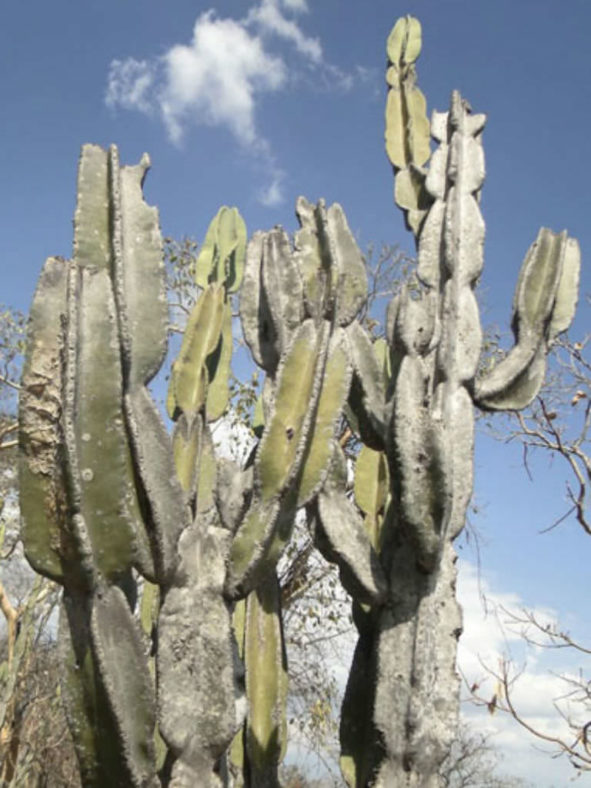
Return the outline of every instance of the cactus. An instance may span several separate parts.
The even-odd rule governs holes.
[[[80,161],[73,261],[50,257],[45,266],[32,307],[20,410],[21,490],[25,552],[37,570],[64,585],[59,641],[64,667],[63,694],[85,784],[156,784],[154,753],[155,700],[139,629],[130,609],[135,595],[132,567],[151,579],[170,570],[173,544],[184,519],[174,478],[164,486],[156,476],[171,465],[165,429],[144,387],[161,363],[166,344],[157,332],[165,330],[166,304],[162,294],[163,271],[156,213],[142,202],[140,186],[148,164],[144,158],[138,167],[120,168],[114,146],[108,153],[95,146],[84,146]],[[143,268],[144,293],[136,293],[139,260]]]
[[[73,260],[47,259],[31,309],[20,405],[20,482],[25,552],[34,569],[64,586],[58,642],[63,666],[62,692],[85,786],[279,786],[278,767],[285,751],[287,669],[276,564],[291,537],[297,510],[305,510],[314,542],[327,560],[337,564],[359,635],[341,714],[342,772],[349,787],[435,785],[457,721],[456,647],[462,620],[455,596],[455,556],[452,543],[462,529],[472,490],[473,404],[486,410],[521,408],[532,400],[544,378],[546,352],[574,317],[580,257],[576,240],[543,228],[524,260],[513,303],[514,348],[490,372],[477,377],[482,338],[474,286],[482,270],[484,230],[479,198],[485,175],[482,136],[485,121],[454,91],[449,111],[426,118],[424,97],[417,86],[415,64],[421,48],[421,24],[407,16],[397,23],[388,40],[386,148],[396,176],[395,197],[417,242],[417,273],[388,304],[384,337],[375,341],[356,318],[368,298],[364,263],[341,206],[297,199],[299,227],[292,241],[282,227],[254,234],[247,245],[245,225],[236,208],[222,207],[211,222],[197,261],[195,281],[200,290],[171,373],[166,408],[174,426],[170,437],[147,388],[166,355],[167,308],[157,213],[141,198],[148,157],[134,167],[120,167],[116,150],[84,145],[80,161]],[[241,285],[239,310],[245,342],[266,376],[255,414],[257,442],[244,468],[217,456],[211,427],[227,413],[233,341],[232,302]],[[352,494],[347,461],[337,437],[344,418],[361,442]],[[431,157],[430,134],[438,145]]]
[[[373,448],[385,447],[390,475],[390,500],[380,531],[380,559],[389,579],[389,602],[379,612],[353,608],[360,635],[343,707],[341,727],[343,773],[350,788],[368,785],[439,785],[438,769],[450,746],[457,717],[459,680],[455,672],[456,642],[461,630],[461,616],[455,597],[455,559],[452,542],[462,529],[472,490],[473,404],[486,409],[511,409],[525,407],[539,390],[544,374],[546,354],[557,332],[567,328],[574,313],[579,269],[578,244],[566,235],[543,230],[525,258],[512,308],[516,347],[482,379],[475,378],[483,339],[473,289],[483,265],[484,224],[478,205],[485,173],[481,137],[486,117],[473,114],[458,92],[452,93],[449,113],[433,113],[430,130],[438,145],[427,172],[423,167],[429,155],[421,136],[424,101],[415,84],[414,62],[420,49],[420,26],[409,16],[396,24],[388,42],[389,61],[386,148],[396,174],[396,201],[405,212],[418,244],[417,286],[413,294],[403,288],[388,307],[387,328],[392,377],[384,400],[379,370],[366,368],[368,339],[356,328],[356,372],[359,378],[358,395],[348,401],[364,441],[363,422]],[[358,464],[359,486],[358,503],[364,510],[369,460],[367,453]],[[413,177],[420,186],[421,203],[399,199]],[[389,423],[379,431],[385,413]]]

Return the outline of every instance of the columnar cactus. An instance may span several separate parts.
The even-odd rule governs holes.
[[[389,580],[389,599],[381,610],[355,616],[360,634],[344,704],[341,726],[343,772],[351,788],[365,786],[438,786],[438,768],[450,748],[457,718],[459,682],[455,670],[456,642],[461,630],[461,616],[455,597],[455,555],[451,543],[462,529],[472,490],[473,450],[473,403],[484,409],[518,409],[530,403],[543,381],[546,354],[557,332],[566,330],[574,314],[580,255],[576,240],[543,229],[525,258],[514,299],[515,349],[483,378],[476,378],[482,338],[474,287],[483,265],[484,224],[479,207],[479,195],[485,175],[481,136],[486,116],[474,114],[456,91],[452,95],[449,113],[434,112],[429,131],[438,144],[428,169],[423,98],[415,86],[414,63],[420,51],[421,37],[419,21],[408,17],[398,21],[388,41],[390,91],[386,113],[386,148],[396,175],[395,197],[418,241],[417,288],[403,290],[388,306],[387,329],[392,375],[386,398],[379,399],[385,383],[376,368],[370,378],[358,367],[362,396],[349,402],[358,422],[371,425],[371,439],[384,445],[390,472],[390,501],[380,535],[380,559]],[[358,473],[367,474],[367,461],[364,457]],[[377,488],[377,462],[373,478]],[[366,506],[357,492],[358,505]]]
[[[472,489],[473,405],[486,409],[520,408],[532,400],[543,379],[547,349],[573,318],[580,257],[576,240],[543,229],[526,256],[514,299],[515,348],[483,378],[476,377],[482,339],[474,287],[482,269],[484,228],[478,201],[485,174],[481,138],[484,122],[454,91],[449,112],[435,113],[429,125],[414,66],[422,45],[420,23],[407,16],[390,34],[386,147],[396,175],[395,198],[417,240],[418,261],[414,286],[403,288],[388,306],[385,337],[374,342],[356,318],[367,298],[366,270],[341,206],[297,200],[299,227],[293,242],[280,227],[250,238],[236,209],[223,207],[212,221],[196,264],[196,284],[201,289],[172,369],[166,409],[175,426],[170,439],[147,387],[163,362],[166,349],[167,308],[157,213],[141,199],[147,159],[135,167],[120,167],[116,150],[84,145],[80,162],[73,259],[51,258],[45,263],[31,311],[20,407],[21,503],[25,552],[34,569],[64,586],[59,642],[63,665],[62,692],[85,786],[222,786],[275,788],[286,743],[287,666],[276,565],[302,509],[319,551],[338,566],[342,583],[353,599],[353,615],[359,636],[341,715],[342,771],[350,788],[438,785],[437,772],[453,737],[457,716],[456,644],[462,622],[456,599],[453,540],[462,529]],[[266,373],[259,409],[259,440],[244,468],[217,456],[210,428],[228,409],[233,332],[231,297],[242,284],[239,318],[254,360]],[[343,415],[362,442],[351,498],[347,460],[336,437]],[[428,168],[431,135],[439,145]]]
[[[73,261],[50,257],[45,265],[32,305],[20,407],[22,461],[20,483],[24,549],[33,568],[64,585],[59,641],[64,666],[63,695],[85,785],[157,785],[153,740],[157,709],[140,629],[132,614],[136,592],[133,568],[152,581],[170,576],[175,562],[176,540],[187,519],[168,446],[168,435],[145,386],[164,360],[167,316],[161,246],[156,212],[141,200],[141,186],[149,161],[120,169],[115,146],[108,153],[95,146],[84,146],[80,161]]]

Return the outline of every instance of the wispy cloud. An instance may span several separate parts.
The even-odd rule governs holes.
[[[319,39],[306,36],[295,20],[288,19],[284,16],[281,8],[276,0],[262,0],[260,5],[252,7],[243,23],[247,26],[257,26],[263,35],[280,37],[292,43],[300,54],[315,64],[321,64],[323,60],[323,52]],[[284,3],[289,7],[290,3]]]
[[[155,81],[156,69],[154,65],[145,60],[138,61],[131,56],[125,60],[113,60],[110,65],[106,95],[106,104],[112,108],[118,105],[126,109],[137,110],[151,115],[154,107],[151,97]]]
[[[349,90],[355,78],[326,61],[319,39],[306,34],[299,23],[298,16],[308,11],[307,0],[261,0],[241,19],[219,18],[212,9],[200,15],[195,22],[189,43],[177,43],[159,57],[141,61],[131,57],[113,60],[110,65],[105,100],[108,107],[139,111],[147,115],[160,116],[173,143],[180,144],[190,125],[207,125],[227,128],[242,148],[257,158],[267,172],[268,183],[258,194],[263,205],[273,206],[282,202],[284,174],[277,165],[271,146],[257,125],[257,106],[263,95],[280,91],[297,78],[291,63],[288,70],[286,58],[290,49],[304,71],[318,73],[324,86]]]
[[[241,144],[252,148],[257,142],[254,115],[256,94],[277,90],[285,84],[286,71],[282,60],[265,51],[259,38],[251,35],[244,26],[230,19],[216,19],[211,11],[198,18],[195,24],[191,45],[175,45],[164,56],[166,80],[160,99],[161,108],[172,140],[179,141],[183,122],[193,119],[213,125],[227,126]]]
[[[268,185],[259,192],[259,200],[265,207],[273,207],[282,204],[284,201],[283,182],[284,178],[284,173],[281,171],[277,171]]]

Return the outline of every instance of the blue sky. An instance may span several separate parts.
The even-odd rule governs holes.
[[[446,110],[451,89],[458,88],[478,112],[488,113],[484,142],[488,173],[481,204],[487,224],[484,320],[507,327],[517,270],[540,225],[567,230],[580,241],[583,257],[582,292],[591,292],[591,274],[586,259],[591,242],[587,137],[591,126],[590,3],[586,0],[407,0],[267,0],[206,2],[182,0],[86,0],[82,3],[57,0],[7,4],[0,33],[0,101],[4,109],[0,130],[1,214],[2,303],[27,310],[43,259],[50,254],[70,255],[78,151],[83,142],[118,143],[122,161],[133,164],[148,150],[153,163],[144,188],[148,201],[158,205],[165,235],[201,237],[220,204],[238,205],[250,231],[280,224],[295,230],[294,203],[298,195],[341,202],[362,249],[369,243],[398,243],[412,254],[413,243],[392,200],[392,174],[383,149],[385,39],[398,15],[415,14],[423,23],[423,52],[418,63],[419,82],[431,109]],[[571,522],[543,537],[536,532],[564,511],[564,476],[543,459],[535,464],[534,483],[527,482],[518,450],[481,439],[477,453],[477,500],[483,510],[476,522],[484,533],[483,572],[491,586],[528,604],[551,608],[583,628],[581,592],[586,586],[590,543]],[[589,309],[578,317],[573,334],[583,334]]]

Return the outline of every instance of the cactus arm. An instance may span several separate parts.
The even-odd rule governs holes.
[[[510,353],[486,375],[475,382],[474,402],[483,410],[518,409],[526,407],[537,394],[543,381],[546,367],[546,353],[557,334],[567,329],[573,317],[577,298],[580,263],[580,252],[578,243],[564,232],[556,235],[543,227],[525,257],[516,288],[513,305],[513,326],[516,342]]]
[[[381,567],[378,555],[372,546],[362,519],[352,503],[348,500],[342,491],[328,488],[321,491],[318,496],[316,505],[312,506],[313,515],[311,519],[313,525],[314,543],[327,561],[337,564],[342,584],[346,591],[358,602],[370,605],[378,605],[385,601],[387,594],[387,582]]]
[[[202,451],[207,429],[207,402],[211,403],[215,415],[224,409],[227,395],[224,391],[225,374],[229,363],[228,355],[231,351],[231,336],[224,341],[224,328],[227,335],[228,306],[224,300],[223,284],[211,283],[198,299],[189,318],[179,356],[173,364],[167,404],[170,416],[175,420],[172,443],[176,472],[187,502],[194,514]],[[210,374],[208,362],[213,376],[217,378],[214,391],[209,399]]]
[[[322,380],[321,389],[306,456],[299,485],[298,508],[306,505],[321,488],[327,476],[335,444],[335,435],[343,406],[347,398],[351,379],[352,368],[349,361],[344,331],[339,328],[331,337],[326,365]]]
[[[335,315],[336,323],[341,326],[346,326],[350,324],[366,302],[368,292],[367,285],[367,276],[363,258],[347,222],[345,214],[341,206],[335,202],[326,211],[326,218],[324,224],[324,231],[336,277],[336,298]]]
[[[436,453],[438,446],[434,435],[429,412],[429,403],[424,393],[428,378],[423,360],[408,356],[403,359],[398,378],[393,416],[393,440],[396,447],[395,454],[396,477],[400,486],[400,500],[404,524],[416,549],[418,562],[428,572],[435,568],[439,550],[443,513],[443,486],[441,460]]]
[[[76,368],[76,400],[73,404],[78,469],[81,494],[81,515],[86,521],[98,568],[108,578],[124,571],[134,560],[134,531],[127,517],[121,517],[125,499],[133,497],[130,482],[130,469],[127,459],[127,446],[123,423],[121,390],[122,382],[117,342],[115,311],[106,271],[91,272],[81,268],[79,323],[79,339]]]
[[[275,370],[279,359],[275,326],[262,282],[262,268],[266,234],[261,232],[255,232],[249,242],[246,252],[244,283],[240,296],[240,316],[244,338],[256,363],[271,375]]]
[[[222,322],[218,346],[214,352],[208,357],[207,361],[209,384],[207,389],[206,406],[207,420],[211,422],[219,419],[226,411],[229,400],[229,380],[233,347],[232,324],[232,311],[231,304],[228,300],[223,306]]]
[[[491,377],[482,379],[482,386],[478,385],[474,395],[475,404],[482,410],[486,411],[509,410],[519,410],[528,406],[538,394],[543,383],[546,369],[546,348],[541,344],[532,358],[530,351],[522,348],[513,348],[509,355],[491,371]],[[492,372],[497,372],[493,378]]]
[[[193,504],[196,493],[201,446],[204,427],[202,418],[196,418],[190,427],[183,413],[177,420],[174,428],[172,445],[176,471],[181,487],[190,503]]]
[[[302,320],[302,282],[299,270],[293,258],[288,236],[279,226],[267,233],[255,233],[248,245],[245,273],[245,284],[241,292],[240,313],[244,335],[256,362],[273,376],[282,353],[288,346],[291,336]]]
[[[280,611],[280,591],[277,576],[273,573],[247,597],[244,654],[245,661],[246,689],[249,702],[245,741],[249,775],[252,784],[266,788],[277,788],[279,784],[277,769],[285,754],[287,727],[286,713],[287,709],[287,663]]]
[[[578,298],[581,261],[580,247],[577,240],[567,236],[564,252],[562,270],[557,290],[548,333],[548,338],[551,343],[561,333],[568,329],[574,317]]]
[[[295,258],[302,276],[304,300],[308,314],[315,319],[322,314],[326,319],[335,320],[338,325],[345,326],[350,323],[366,301],[367,295],[367,279],[362,256],[349,227],[342,207],[336,203],[327,208],[321,199],[315,207],[301,197],[297,200],[296,213],[301,226],[295,236]]]
[[[322,340],[322,333],[317,330],[312,320],[306,320],[294,336],[292,344],[278,373],[278,380],[274,411],[264,432],[255,463],[255,484],[260,493],[263,503],[268,502],[284,490],[293,479],[299,467],[296,458],[300,459],[307,431],[310,427],[310,408],[314,387],[319,388],[321,372],[318,368],[319,344]]]
[[[171,441],[157,409],[147,389],[143,386],[126,396],[125,404],[128,421],[128,431],[133,449],[133,460],[143,488],[142,513],[146,520],[151,544],[153,544],[155,568],[158,581],[163,581],[171,575],[176,559],[176,546],[180,533],[187,523],[188,514],[174,465]]]
[[[232,545],[225,592],[228,599],[237,599],[246,595],[262,581],[266,575],[275,565],[292,534],[297,508],[297,486],[286,492],[282,498],[265,504],[254,498],[237,531]]]
[[[236,734],[232,742],[228,755],[229,770],[234,780],[234,788],[244,788],[245,784],[245,776],[244,772],[245,762],[245,725],[243,725]],[[246,608],[247,600],[244,598],[237,601],[234,605],[234,610],[232,616],[232,624],[236,646],[236,653],[239,663],[244,664],[245,639],[246,617]]]
[[[124,572],[131,563],[138,562],[150,577],[154,572],[150,550],[138,507],[132,463],[128,446],[122,400],[123,374],[116,303],[110,277],[112,260],[109,214],[113,193],[108,176],[108,155],[97,146],[85,146],[81,156],[78,184],[79,197],[74,223],[74,260],[78,273],[78,281],[71,291],[70,298],[77,298],[76,325],[70,328],[76,335],[76,348],[69,351],[66,364],[75,367],[71,391],[73,399],[65,403],[65,409],[72,409],[72,422],[75,433],[77,473],[80,492],[80,514],[85,521],[98,569],[107,577]]]
[[[211,432],[207,425],[203,428],[203,432],[200,449],[199,468],[199,474],[197,488],[197,502],[196,511],[199,513],[204,513],[213,509],[215,505],[215,499],[214,495],[217,484],[217,464]]]
[[[422,168],[430,156],[430,127],[426,112],[426,100],[416,85],[416,73],[414,64],[421,51],[421,27],[418,20],[409,15],[398,20],[388,39],[387,48],[389,66],[386,77],[389,87],[386,108],[386,128],[385,133],[386,151],[396,174],[394,195],[396,203],[404,212],[407,225],[417,238],[431,199],[425,188],[425,174]]]
[[[440,252],[443,242],[443,235],[445,208],[445,203],[443,199],[437,198],[431,207],[424,222],[417,258],[417,276],[424,285],[434,289],[439,287],[441,276],[441,257]],[[433,168],[436,162],[436,156],[440,151],[439,147],[434,155],[433,160],[429,173],[433,172]],[[448,144],[446,142],[442,142],[440,147]],[[429,175],[427,181],[429,184]]]
[[[197,285],[205,290],[212,282],[224,282],[227,293],[232,293],[238,290],[242,281],[244,258],[246,243],[246,226],[237,209],[222,206],[210,224],[203,244],[197,259],[195,279]]]
[[[66,528],[66,494],[62,468],[59,459],[61,432],[59,425],[63,363],[60,357],[62,322],[66,313],[66,305],[68,262],[59,258],[49,258],[44,265],[30,312],[19,408],[19,443],[21,451],[19,470],[20,505],[22,521],[22,537],[27,558],[35,570],[62,583],[64,577],[63,562],[73,567],[75,560],[75,546]]]
[[[113,275],[121,332],[121,339],[126,373],[129,377],[129,388],[147,385],[163,364],[167,346],[168,305],[166,297],[165,271],[163,261],[163,251],[157,209],[146,204],[143,198],[142,185],[150,166],[149,156],[145,153],[138,165],[120,167],[117,149],[112,145],[109,151],[109,167],[113,230]]]
[[[343,586],[359,602],[375,605],[383,602],[387,595],[387,582],[382,570],[377,553],[372,545],[362,519],[354,505],[345,495],[346,462],[341,449],[336,447],[330,474],[325,485],[319,493],[315,502],[310,508],[315,544],[327,560],[338,565]]]
[[[176,542],[185,517],[179,488],[174,477],[169,438],[157,408],[146,388],[165,358],[168,316],[162,246],[157,209],[144,203],[142,192],[143,182],[150,165],[149,158],[145,153],[138,166],[120,167],[117,149],[111,145],[108,156],[112,225],[112,274],[119,325],[124,377],[124,409],[136,478],[142,489],[140,495],[144,502],[140,516],[145,517],[159,573],[164,578],[171,570]]]
[[[369,536],[372,547],[379,554],[381,547],[381,537],[382,523],[387,501],[389,486],[389,476],[386,455],[382,452],[376,451],[365,445],[361,449],[355,465],[354,496],[357,505],[364,515],[365,529]]]
[[[388,94],[386,114],[387,119],[386,136],[386,146],[388,155],[393,165],[400,170],[412,163],[419,167],[425,164],[430,157],[429,138],[429,123],[426,117],[426,102],[423,95],[415,85],[416,75],[414,64],[420,53],[421,47],[421,26],[417,19],[408,16],[398,20],[388,39],[387,50],[389,64],[387,79],[390,89]]]
[[[126,760],[121,750],[121,745],[91,644],[89,598],[65,591],[60,610],[58,637],[58,651],[61,667],[60,685],[62,701],[77,756],[82,784],[91,788],[100,788],[105,785],[133,784]]]
[[[291,534],[296,511],[301,473],[309,447],[329,345],[330,327],[326,320],[317,328],[309,318],[296,331],[279,367],[274,402],[256,456],[254,466],[254,496],[250,507],[237,531],[232,544],[226,591],[231,598],[241,595],[255,587],[256,580],[274,565]]]
[[[159,585],[144,580],[139,607],[139,620],[141,628],[145,651],[150,650],[147,662],[151,680],[152,686],[156,686],[156,662],[155,653],[157,646],[157,626],[161,595]],[[168,750],[164,741],[161,736],[157,724],[154,729],[153,741],[155,754],[156,771],[160,772],[166,760]]]
[[[348,406],[357,424],[351,426],[360,433],[363,441],[374,448],[383,450],[386,419],[386,383],[383,371],[374,353],[368,333],[355,321],[346,330],[350,356],[354,371]]]
[[[303,299],[307,315],[317,320],[323,315],[323,306],[325,295],[330,286],[329,278],[331,269],[326,267],[327,259],[323,257],[319,239],[314,206],[303,197],[298,197],[296,204],[296,215],[300,224],[300,228],[295,234],[294,240],[295,250],[295,258],[301,275],[303,290]]]
[[[338,565],[341,583],[347,592],[358,602],[370,605],[380,604],[386,599],[387,583],[382,571],[377,554],[372,546],[363,521],[351,503],[345,496],[324,490],[318,495],[316,514],[312,517],[314,541],[316,546],[327,561]]]
[[[186,328],[180,353],[173,366],[171,381],[174,393],[174,400],[177,407],[186,414],[190,422],[206,402],[207,387],[208,381],[205,364],[208,356],[215,351],[220,340],[224,310],[224,292],[221,285],[211,284],[198,299],[193,309]]]
[[[261,281],[273,324],[273,332],[277,339],[276,351],[279,358],[288,346],[292,335],[302,321],[302,283],[298,267],[294,261],[288,234],[279,226],[264,235],[261,265]]]

